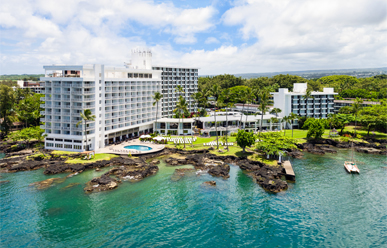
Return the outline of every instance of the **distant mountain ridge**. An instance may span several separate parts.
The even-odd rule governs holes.
[[[294,71],[271,72],[257,73],[250,73],[230,74],[237,77],[241,77],[245,79],[248,79],[262,77],[272,77],[281,74],[297,75],[309,79],[316,78],[320,78],[325,76],[336,75],[346,75],[358,77],[369,77],[382,74],[387,74],[387,67],[382,67],[378,68],[371,68],[351,69],[347,69],[325,70],[316,70]],[[205,77],[209,76],[211,77],[216,75],[200,75],[200,77]]]

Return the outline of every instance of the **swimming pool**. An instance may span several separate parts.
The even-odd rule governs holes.
[[[131,149],[141,151],[147,151],[152,150],[152,148],[147,146],[139,145],[131,145],[123,147],[126,149]]]

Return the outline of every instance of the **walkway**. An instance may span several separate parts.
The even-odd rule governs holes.
[[[154,144],[146,142],[142,142],[138,139],[134,140],[133,140],[116,145],[111,145],[104,148],[99,149],[96,153],[105,153],[123,155],[128,155],[129,153],[133,155],[139,155],[155,153],[161,151],[165,148],[165,145],[161,144]],[[132,149],[127,149],[123,147],[128,146],[129,145],[138,145],[147,146],[153,148],[150,150],[144,151],[140,151]]]
[[[283,162],[282,165],[284,167],[286,174],[285,176],[287,180],[295,181],[295,174],[291,164],[289,160],[287,160]]]

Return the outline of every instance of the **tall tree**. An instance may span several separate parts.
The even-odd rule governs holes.
[[[246,92],[246,103],[248,104],[252,104],[255,98],[255,95],[254,95],[252,90],[249,87],[248,90]],[[246,113],[245,123],[245,127],[246,127],[247,119],[248,115]]]
[[[295,119],[296,121],[299,117],[299,116],[293,113],[290,113],[288,117],[291,122],[292,137],[293,139],[293,125]]]
[[[230,90],[228,89],[224,89],[222,92],[221,96],[220,98],[224,105],[226,109],[226,132],[225,139],[226,147],[227,151],[229,151],[228,142],[228,108],[233,107],[234,105],[234,103],[230,100],[232,100],[230,97]]]
[[[277,118],[279,116],[277,115],[283,111],[279,108],[273,108],[270,113],[271,114],[275,114]]]
[[[177,85],[175,89],[175,92],[179,95],[177,96],[182,96],[179,94],[184,94],[185,93],[183,87],[181,85]]]
[[[209,93],[211,96],[216,98],[215,101],[215,106],[218,107],[221,102],[219,98],[220,94],[221,94],[221,90],[219,86],[215,84],[211,89]],[[219,149],[219,144],[218,133],[216,117],[216,107],[214,113],[215,122],[215,126],[217,141],[217,149]]]
[[[248,93],[246,92],[249,90],[243,90],[245,91],[241,91],[238,97],[238,101],[242,103],[243,104],[242,106],[242,110],[241,115],[240,122],[239,124],[241,130],[242,127],[242,120],[244,109],[245,104],[247,101],[247,97]],[[250,90],[251,92],[251,89]]]
[[[184,112],[186,112],[187,108],[187,103],[185,99],[181,96],[180,96],[175,108],[174,112],[176,112],[179,118],[179,122],[177,132],[178,136],[179,135],[180,121],[180,116],[182,120],[184,116]],[[185,147],[185,142],[183,142],[184,144],[184,149]]]
[[[10,127],[12,126],[12,122],[10,118],[14,108],[15,100],[15,95],[13,90],[11,87],[4,85],[0,85],[0,119],[2,119],[1,123],[0,124],[0,130],[4,136],[8,134]]]
[[[81,111],[80,116],[82,119],[76,125],[77,128],[81,123],[82,125],[82,120],[84,123],[84,127],[86,139],[86,148],[87,152],[89,150],[87,134],[87,122],[95,121],[96,116],[94,115],[92,115],[92,113],[90,109],[85,109],[83,113]]]
[[[201,92],[197,92],[192,95],[192,99],[194,100],[198,107],[201,102],[202,102],[203,98],[203,94]],[[193,126],[191,123],[191,136],[192,142],[191,146],[193,147]],[[194,116],[194,123],[196,123],[196,117],[199,113],[199,109],[198,109],[196,114]]]
[[[306,118],[308,118],[308,99],[311,98],[313,99],[314,97],[312,95],[312,91],[308,89],[305,94],[305,95],[302,96],[302,100],[303,98],[306,102]]]
[[[156,104],[156,123],[155,127],[156,127],[155,133],[157,134],[157,123],[158,117],[159,105],[158,105],[160,100],[162,99],[163,95],[159,92],[155,92],[153,96],[152,96],[154,101],[153,104],[154,107]]]
[[[284,133],[284,137],[286,134],[286,124],[290,124],[291,126],[291,120],[290,116],[284,116],[282,119],[283,122],[285,122]]]
[[[259,95],[260,101],[260,105],[258,108],[261,112],[260,128],[259,133],[259,139],[262,129],[263,119],[263,115],[267,112],[269,108],[269,104],[271,103],[270,97],[271,97],[270,91],[266,88],[265,88],[263,89],[262,89]]]

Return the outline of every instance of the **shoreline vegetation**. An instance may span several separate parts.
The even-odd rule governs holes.
[[[0,151],[6,152],[6,157],[0,160],[1,173],[24,171],[44,168],[44,174],[49,175],[69,173],[65,178],[52,178],[32,184],[38,189],[46,189],[52,185],[64,182],[69,177],[75,176],[86,170],[94,169],[98,171],[106,167],[110,168],[106,173],[87,182],[84,188],[85,193],[97,192],[116,189],[124,181],[138,181],[157,173],[159,169],[157,165],[162,160],[169,166],[192,165],[192,169],[186,169],[177,168],[170,180],[178,180],[189,173],[205,172],[215,177],[221,177],[227,180],[230,168],[228,164],[233,164],[238,166],[250,176],[257,183],[268,192],[276,193],[287,189],[289,181],[284,180],[285,172],[282,166],[277,164],[278,157],[268,158],[252,147],[246,147],[246,153],[238,146],[230,146],[228,152],[222,145],[219,150],[206,146],[203,144],[216,140],[215,137],[205,138],[199,137],[192,145],[188,145],[183,149],[182,145],[167,144],[165,149],[161,152],[135,157],[111,154],[96,154],[92,160],[82,160],[77,152],[56,151],[39,148],[28,149],[18,148],[17,143],[3,143],[0,147]],[[322,139],[306,139],[307,130],[294,130],[294,136],[297,140],[295,149],[285,149],[286,155],[296,158],[302,158],[304,151],[319,155],[327,153],[336,153],[338,148],[349,148],[352,140],[344,141],[339,138],[329,138],[325,132]],[[387,135],[379,132],[372,137],[360,140],[353,139],[356,152],[386,155]],[[230,135],[227,142],[236,143],[236,137]],[[353,127],[348,126],[345,131],[353,131]],[[37,146],[37,140],[31,144]],[[358,129],[358,133],[363,132]]]

